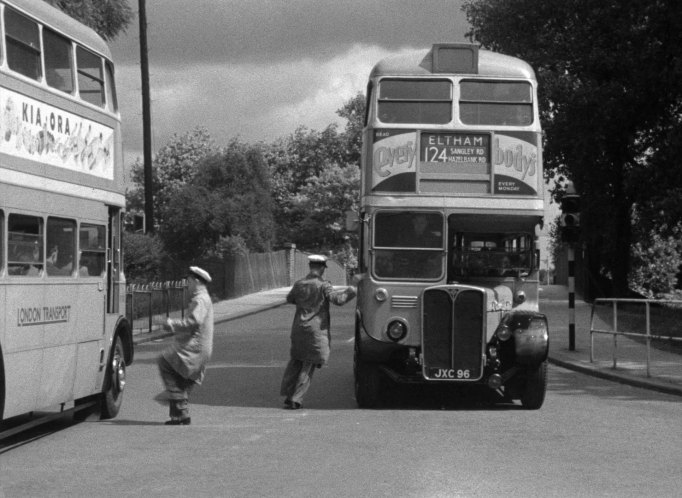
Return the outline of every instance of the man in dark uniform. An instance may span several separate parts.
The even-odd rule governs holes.
[[[315,369],[327,363],[330,352],[330,321],[329,302],[341,306],[356,296],[356,289],[353,285],[341,290],[335,290],[329,281],[325,281],[322,277],[326,267],[326,257],[312,254],[309,258],[309,274],[304,278],[296,282],[287,296],[287,302],[297,305],[291,331],[291,340],[290,359],[283,376],[280,394],[285,397],[285,408],[296,409],[301,408],[303,398],[309,387]]]

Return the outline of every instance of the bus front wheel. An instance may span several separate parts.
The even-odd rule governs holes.
[[[521,397],[522,406],[527,409],[536,410],[540,408],[544,402],[547,385],[547,371],[548,365],[546,360],[538,366],[527,371],[525,385]]]
[[[101,418],[106,419],[114,418],[118,413],[122,403],[123,393],[126,381],[126,367],[123,344],[118,333],[115,337],[113,346],[108,361],[105,375],[104,386],[102,397]]]
[[[380,406],[381,399],[382,379],[378,366],[363,361],[356,357],[355,366],[355,395],[357,404],[361,408],[376,408]]]

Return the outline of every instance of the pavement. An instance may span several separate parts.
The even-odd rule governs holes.
[[[601,378],[625,384],[675,395],[682,396],[682,354],[650,347],[649,371],[647,375],[646,361],[647,355],[645,343],[624,336],[618,336],[615,356],[613,352],[613,339],[611,335],[595,334],[593,350],[593,361],[590,361],[590,320],[592,305],[575,296],[575,350],[569,350],[569,324],[568,291],[566,286],[548,285],[540,288],[540,311],[547,316],[550,330],[550,343],[549,360],[551,364]],[[290,287],[274,289],[214,303],[215,324],[222,323],[286,304],[286,296]],[[134,344],[159,340],[172,334],[156,326],[153,332],[134,333]],[[614,355],[616,359],[614,369]]]

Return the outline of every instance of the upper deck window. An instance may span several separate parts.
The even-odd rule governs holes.
[[[39,80],[42,76],[39,30],[38,24],[9,8],[5,8],[5,38],[7,50],[7,63],[10,69],[35,80]]]
[[[384,123],[427,124],[442,124],[449,123],[452,118],[452,83],[448,80],[421,80],[383,79],[379,85],[378,108],[378,119]]]
[[[533,105],[532,86],[527,82],[491,81],[479,81],[463,80],[460,85],[460,119],[464,124],[473,125],[493,125],[526,126],[533,123]]]
[[[72,93],[74,88],[73,67],[71,44],[70,40],[46,28],[43,31],[46,80],[48,85],[61,91],[68,93]]]
[[[79,93],[82,99],[100,107],[104,107],[104,80],[102,60],[99,56],[79,46],[77,48],[77,59],[78,77]]]
[[[105,61],[106,90],[107,104],[108,109],[112,112],[118,112],[118,106],[116,94],[114,74],[114,70],[113,66],[109,61]]]

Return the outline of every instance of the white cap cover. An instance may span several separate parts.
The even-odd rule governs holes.
[[[191,273],[192,273],[198,276],[202,279],[207,283],[212,281],[212,279],[208,272],[199,267],[195,266],[191,266],[189,269]]]

